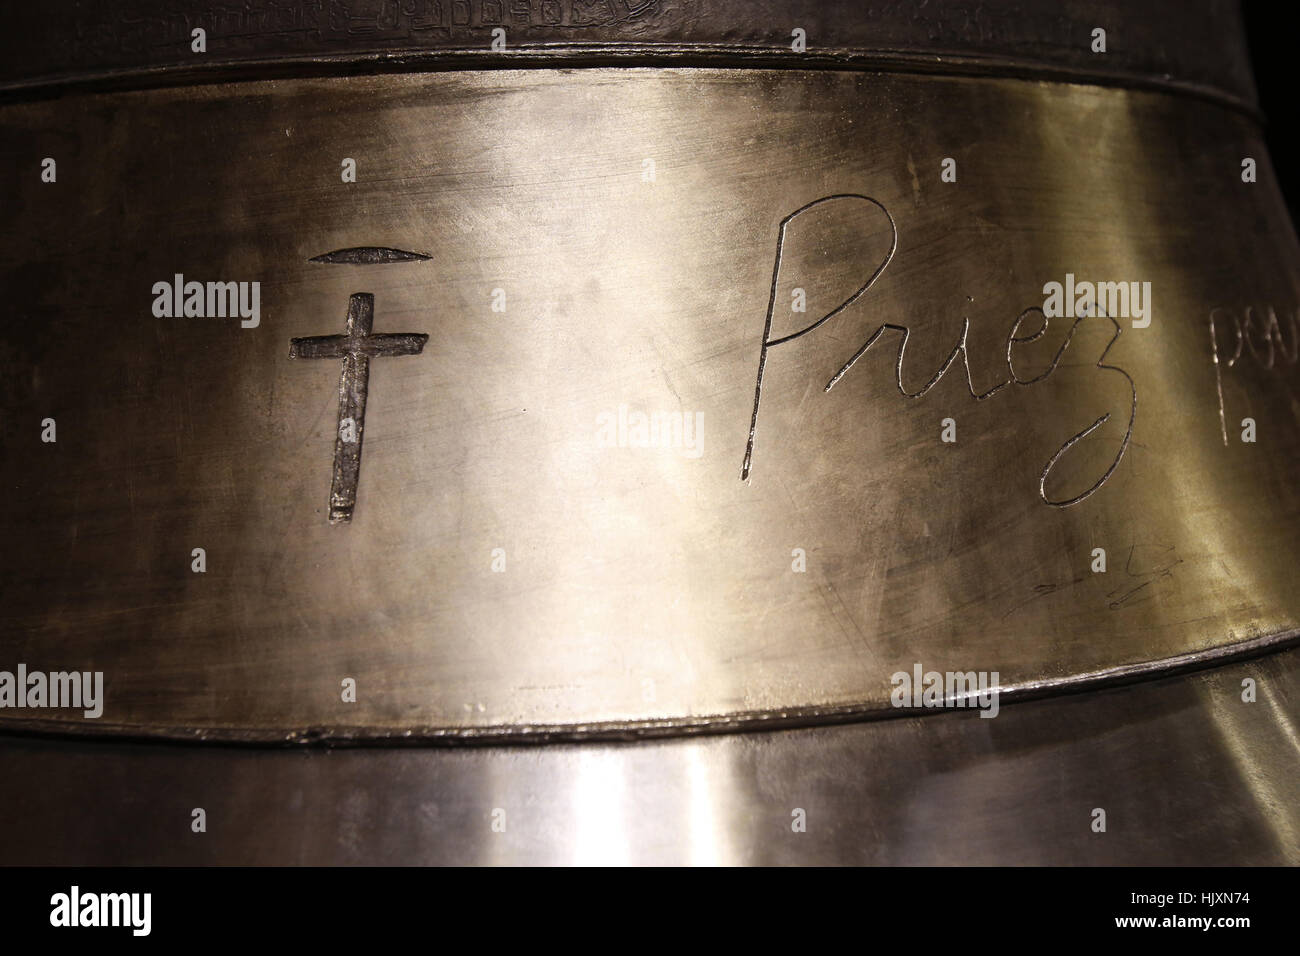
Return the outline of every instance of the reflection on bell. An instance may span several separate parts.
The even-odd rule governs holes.
[[[1297,756],[1300,405],[1300,250],[1266,151],[1238,10],[1220,3],[1175,4],[932,3],[923,16],[844,3],[508,4],[371,4],[350,0],[234,23],[188,1],[137,0],[131,19],[56,0],[15,13],[0,62],[0,145],[9,161],[0,260],[11,317],[3,333],[5,598],[0,604],[0,775],[0,861],[13,864],[951,864],[1300,864]],[[163,795],[179,793],[223,824],[220,844],[179,838],[198,831]]]

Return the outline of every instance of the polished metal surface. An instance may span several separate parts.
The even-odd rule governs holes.
[[[1300,533],[1296,246],[1253,118],[1197,97],[1058,82],[861,72],[698,68],[504,71],[286,80],[81,95],[0,107],[0,149],[29,175],[4,179],[0,269],[11,319],[4,336],[6,540],[0,624],[6,665],[104,670],[105,713],[0,710],[4,727],[264,741],[619,735],[890,714],[891,674],[912,669],[997,672],[1008,699],[1260,650],[1293,639],[1300,625],[1294,578]],[[337,361],[295,361],[290,340],[338,335],[354,295],[372,295],[374,329],[428,334],[422,353],[371,362],[352,520],[329,521],[344,410]],[[1150,282],[1146,328],[1110,314],[1043,322],[1044,284],[1078,280]],[[154,287],[188,280],[262,283],[256,326],[236,318],[158,317]],[[354,249],[411,251],[405,260],[310,261]],[[56,184],[39,177],[45,155],[59,156]],[[1242,157],[1257,158],[1259,182],[1242,182]],[[58,443],[39,441],[44,418],[57,419]],[[356,159],[357,182],[340,180],[343,159]],[[650,441],[637,415],[667,428]]]
[[[140,0],[125,6],[52,0],[7,9],[0,37],[0,282],[9,318],[0,331],[0,780],[0,864],[705,863],[1300,864],[1300,604],[1293,585],[1300,548],[1300,252],[1265,150],[1239,13],[1233,2],[936,0],[924,4],[691,0]],[[943,707],[899,708],[898,676],[949,675]],[[95,705],[42,706],[78,672],[103,675]],[[994,698],[956,695],[953,678],[992,679]]]
[[[0,94],[153,84],[167,86],[225,78],[260,78],[441,68],[560,67],[612,65],[865,68],[966,75],[1053,76],[1094,83],[1174,90],[1252,108],[1255,96],[1241,21],[1235,0],[1198,0],[1190,10],[1185,0],[1096,0],[1068,5],[1020,0],[926,0],[920,3],[819,0],[252,0],[236,5],[208,0],[133,0],[126,4],[88,4],[80,0],[43,0],[6,9],[0,45]],[[1093,48],[1093,30],[1107,30],[1109,42],[1103,55]]]
[[[960,712],[826,728],[635,743],[516,747],[278,751],[260,749],[9,738],[0,743],[0,778],[24,783],[0,787],[0,864],[273,865],[300,864],[648,864],[1143,865],[1300,864],[1300,734],[1300,653],[1293,651],[1188,676],[1006,707],[993,721]],[[206,809],[207,832],[191,832],[192,809]],[[1257,682],[1256,703],[1241,700],[1245,679]],[[1106,832],[1091,828],[1097,808],[1106,811]],[[804,831],[795,830],[796,810],[803,810]]]

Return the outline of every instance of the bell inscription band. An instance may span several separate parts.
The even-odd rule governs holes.
[[[1069,727],[1068,717],[1029,721],[1030,707],[1077,706],[1091,725],[1153,719],[1142,683],[1220,667],[1233,697],[1268,654],[1274,704],[1241,717],[1261,740],[1294,718],[1300,541],[1300,251],[1268,158],[1237,10],[1229,3],[1117,3],[936,3],[908,14],[854,4],[629,0],[607,3],[135,3],[132,16],[55,0],[14,10],[0,70],[4,290],[4,597],[0,610],[0,731],[110,745],[117,739],[270,745],[591,743],[688,736],[722,754],[726,734],[853,724],[854,747],[818,738],[846,766],[879,735],[939,734],[975,748],[989,726]],[[1295,777],[1258,805],[1292,807],[1253,859],[1300,861]],[[958,730],[905,729],[943,709],[974,711]],[[1061,704],[1066,692],[1112,689],[1118,704]],[[1198,701],[1198,740],[1226,704]]]

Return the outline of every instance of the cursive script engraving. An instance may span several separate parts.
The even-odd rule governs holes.
[[[811,201],[792,212],[780,222],[771,286],[760,353],[750,428],[741,475],[741,480],[747,480],[750,475],[763,380],[768,351],[772,348],[792,341],[814,330],[841,312],[860,298],[874,283],[892,259],[897,247],[897,227],[887,209],[877,201],[861,194],[835,194]],[[888,254],[864,284],[840,305],[801,330],[775,339],[771,337],[778,282],[787,230],[791,222],[799,216],[822,204],[845,199],[862,200],[879,208],[889,220],[892,240]]]
[[[849,307],[869,290],[892,260],[897,249],[898,235],[896,222],[881,202],[860,194],[834,194],[803,205],[780,222],[771,289],[760,354],[750,429],[740,478],[747,481],[753,468],[753,455],[765,368],[769,350],[807,335]],[[852,199],[873,205],[886,214],[891,230],[890,250],[861,287],[838,306],[797,332],[773,339],[771,332],[780,270],[788,227],[793,220],[821,204]],[[911,331],[909,327],[884,321],[828,381],[823,391],[829,392],[867,351],[889,331],[900,336],[895,365],[895,381],[900,394],[909,399],[919,399],[937,385],[960,356],[971,397],[984,402],[1008,386],[1029,387],[1045,380],[1057,369],[1081,324],[1088,319],[1109,321],[1113,331],[1093,367],[1124,377],[1130,391],[1130,415],[1120,448],[1103,473],[1081,493],[1063,498],[1052,498],[1046,489],[1049,475],[1069,450],[1105,425],[1112,417],[1109,411],[1066,440],[1046,462],[1039,476],[1039,496],[1045,504],[1063,508],[1079,503],[1098,491],[1117,469],[1130,443],[1136,417],[1137,399],[1135,383],[1126,371],[1105,361],[1123,329],[1109,315],[1078,316],[1048,365],[1041,373],[1025,379],[1016,370],[1014,350],[1044,338],[1051,322],[1040,306],[1021,311],[1008,332],[1006,347],[1007,379],[980,393],[973,384],[967,345],[971,320],[964,316],[960,338],[937,372],[920,388],[909,392],[903,382],[903,363]],[[1021,327],[1030,314],[1038,315],[1040,324],[1035,332],[1021,335]]]
[[[1228,445],[1228,439],[1221,367],[1234,368],[1247,351],[1256,366],[1267,372],[1273,372],[1281,363],[1277,362],[1280,355],[1284,368],[1294,366],[1300,358],[1300,310],[1293,311],[1289,317],[1291,336],[1290,348],[1285,344],[1276,310],[1270,305],[1265,307],[1267,318],[1261,322],[1257,321],[1254,306],[1245,306],[1242,317],[1226,307],[1215,307],[1209,314],[1209,326],[1223,444]],[[1217,329],[1226,326],[1235,331],[1235,343],[1230,355],[1221,351]],[[1262,342],[1255,341],[1262,334]]]

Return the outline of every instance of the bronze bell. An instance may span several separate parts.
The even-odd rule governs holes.
[[[930,3],[923,12],[809,0],[265,4],[217,10],[200,1],[138,0],[131,15],[55,0],[16,11],[0,63],[4,291],[3,599],[0,609],[0,773],[42,777],[42,801],[0,793],[0,858],[18,863],[841,862],[1300,862],[1300,776],[1294,774],[1298,631],[1300,253],[1269,162],[1236,6],[1219,2]],[[95,850],[75,828],[100,825],[73,778],[130,790],[142,820],[180,783],[208,779],[207,810],[257,805],[218,850],[148,834]],[[1092,840],[1098,807],[1126,820],[1125,840]],[[1187,835],[1212,794],[1224,825]],[[418,836],[403,828],[429,804],[442,809]],[[292,816],[275,809],[306,786],[312,793]]]

